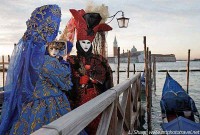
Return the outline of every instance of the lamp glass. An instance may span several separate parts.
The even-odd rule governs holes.
[[[130,18],[120,17],[122,18],[117,18],[119,28],[127,28],[128,27],[129,19]]]

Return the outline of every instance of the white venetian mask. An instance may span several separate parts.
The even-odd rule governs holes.
[[[84,51],[84,52],[88,52],[88,50],[89,50],[91,46],[91,42],[88,40],[79,40],[80,45]]]

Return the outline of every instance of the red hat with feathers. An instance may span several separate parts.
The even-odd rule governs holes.
[[[104,23],[99,24],[101,20],[101,18],[100,14],[96,13],[85,13],[85,11],[83,9],[79,10],[78,11],[74,9],[70,9],[70,11],[72,14],[75,20],[75,26],[77,30],[77,40],[89,40],[91,43],[95,37],[96,33],[102,31],[109,31],[113,29],[108,25]]]

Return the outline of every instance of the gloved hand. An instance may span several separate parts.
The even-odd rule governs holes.
[[[79,82],[81,84],[87,84],[89,80],[89,77],[86,75],[82,76],[81,75]]]
[[[85,65],[85,69],[88,70],[90,70],[91,66],[89,65]]]

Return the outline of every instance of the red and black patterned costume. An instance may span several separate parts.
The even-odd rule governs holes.
[[[77,30],[77,40],[76,44],[77,54],[78,55],[74,56],[73,55],[68,57],[68,61],[70,64],[72,72],[72,77],[73,87],[68,96],[71,101],[71,105],[73,109],[87,102],[112,87],[113,85],[112,71],[106,59],[100,55],[93,54],[92,51],[92,45],[87,52],[84,51],[80,44],[79,40],[89,40],[92,44],[92,42],[95,37],[96,32],[101,31],[108,31],[112,29],[111,27],[104,23],[102,24],[98,24],[101,20],[101,16],[97,13],[93,13],[89,14],[84,12],[84,10],[82,10],[78,11],[73,9],[74,10],[70,10],[70,11],[74,17],[75,21],[75,25]],[[95,135],[100,121],[101,115],[100,115],[90,123],[86,128],[87,133],[90,135]]]
[[[90,57],[79,56],[72,56],[68,57],[68,60],[71,66],[72,72],[72,81],[74,85],[69,97],[71,97],[71,100],[74,101],[73,104],[75,108],[83,104],[97,96],[113,86],[113,82],[112,73],[111,69],[106,59],[99,55],[97,55],[91,54]],[[100,116],[98,116],[93,122],[89,124],[86,130],[89,134],[95,134],[100,120]],[[89,80],[87,84],[85,85],[80,84],[80,77],[85,76],[85,75],[89,76]]]
[[[75,107],[79,106],[97,96],[113,86],[112,71],[106,59],[100,55],[96,55],[92,54],[89,58],[82,56],[69,56],[68,58],[68,62],[69,60],[71,66],[73,79],[74,88],[73,92],[76,92],[74,99]],[[85,86],[81,84],[80,83],[80,77],[85,75],[89,76],[89,80],[87,84]],[[90,67],[90,69],[86,68],[89,67]]]

